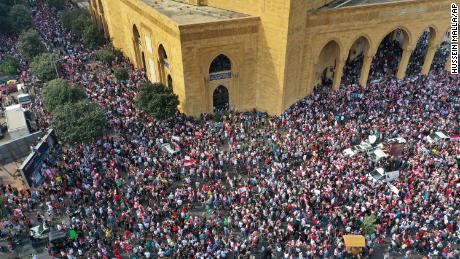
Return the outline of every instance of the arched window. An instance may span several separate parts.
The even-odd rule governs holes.
[[[169,65],[168,58],[167,54],[162,44],[160,44],[158,50],[158,54],[161,64],[162,65],[167,68],[169,69]]]
[[[141,38],[138,30],[136,25],[133,25],[133,38],[135,42],[135,44],[140,45],[141,42]]]
[[[209,69],[209,73],[213,73],[218,72],[231,70],[231,63],[230,59],[226,56],[222,54],[221,54],[215,58],[212,62]]]
[[[167,79],[167,83],[169,88],[173,88],[173,83],[171,75],[168,75]]]

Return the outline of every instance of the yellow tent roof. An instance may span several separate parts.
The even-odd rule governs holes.
[[[366,242],[364,236],[360,235],[345,235],[343,236],[344,242],[346,247],[364,247],[366,246]]]

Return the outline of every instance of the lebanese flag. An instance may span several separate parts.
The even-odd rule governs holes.
[[[237,193],[241,195],[242,194],[246,193],[247,192],[247,188],[245,187],[240,187],[237,189]]]
[[[171,142],[172,145],[175,151],[180,151],[180,147],[177,143],[173,142]]]
[[[188,156],[185,156],[185,157],[183,161],[183,166],[185,167],[189,167],[194,166],[197,161],[196,159],[192,159]]]

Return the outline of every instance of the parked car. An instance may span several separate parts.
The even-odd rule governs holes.
[[[24,105],[28,104],[32,102],[31,96],[28,94],[19,94],[17,97],[18,103],[22,105]]]

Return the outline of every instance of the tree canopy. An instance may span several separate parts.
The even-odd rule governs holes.
[[[94,49],[102,45],[105,41],[105,39],[103,35],[99,30],[96,25],[92,24],[89,24],[84,30],[82,35],[81,38],[85,46],[91,49]]]
[[[19,47],[24,57],[28,59],[32,59],[38,55],[46,51],[46,48],[44,44],[43,44],[39,35],[36,30],[30,29],[26,31],[25,31],[20,35],[19,40]]]
[[[93,49],[103,44],[105,40],[103,35],[95,24],[92,23],[90,16],[87,12],[80,9],[75,9],[64,12],[62,18],[63,26],[74,34],[84,43],[86,47]]]
[[[105,110],[100,106],[87,100],[83,100],[75,103],[69,103],[62,105],[55,111],[52,123],[52,127],[56,132],[57,137],[63,141],[70,144],[83,143],[89,142],[89,141],[100,138],[104,133],[106,126],[106,121]]]
[[[61,66],[59,62],[58,56],[56,54],[48,53],[42,53],[34,58],[31,63],[30,66],[31,72],[35,75],[41,79],[46,80],[51,80],[58,77],[57,73],[61,70]]]
[[[120,67],[121,68],[117,68],[114,73],[117,80],[120,81],[128,80],[129,76],[129,73],[127,69],[126,68]]]
[[[68,81],[64,79],[59,78],[48,82],[46,86],[43,91],[44,104],[47,110],[51,112],[56,110],[60,105],[71,103],[75,103],[82,100],[86,99],[87,97],[86,93],[83,87],[75,85]]]
[[[121,52],[113,47],[111,44],[108,44],[108,45],[100,49],[96,52],[96,59],[107,64],[111,64],[118,56],[121,56]]]
[[[374,234],[377,227],[376,222],[376,218],[374,214],[367,216],[366,215],[363,221],[362,226],[363,234],[365,235],[369,235]]]
[[[48,0],[49,5],[59,10],[62,10],[63,9],[65,5],[63,4],[65,4],[64,0]]]
[[[171,88],[167,87],[160,83],[146,83],[140,90],[136,99],[137,106],[148,114],[158,119],[162,119],[164,118],[173,116],[177,110],[177,106],[179,105],[178,95],[174,94]]]
[[[0,72],[5,73],[3,74],[15,75],[19,74],[20,65],[20,61],[16,58],[11,56],[6,56],[3,61],[0,65]]]
[[[16,32],[20,32],[26,29],[28,29],[32,27],[32,18],[30,10],[25,6],[23,5],[13,5],[9,11],[8,18],[10,29]]]

